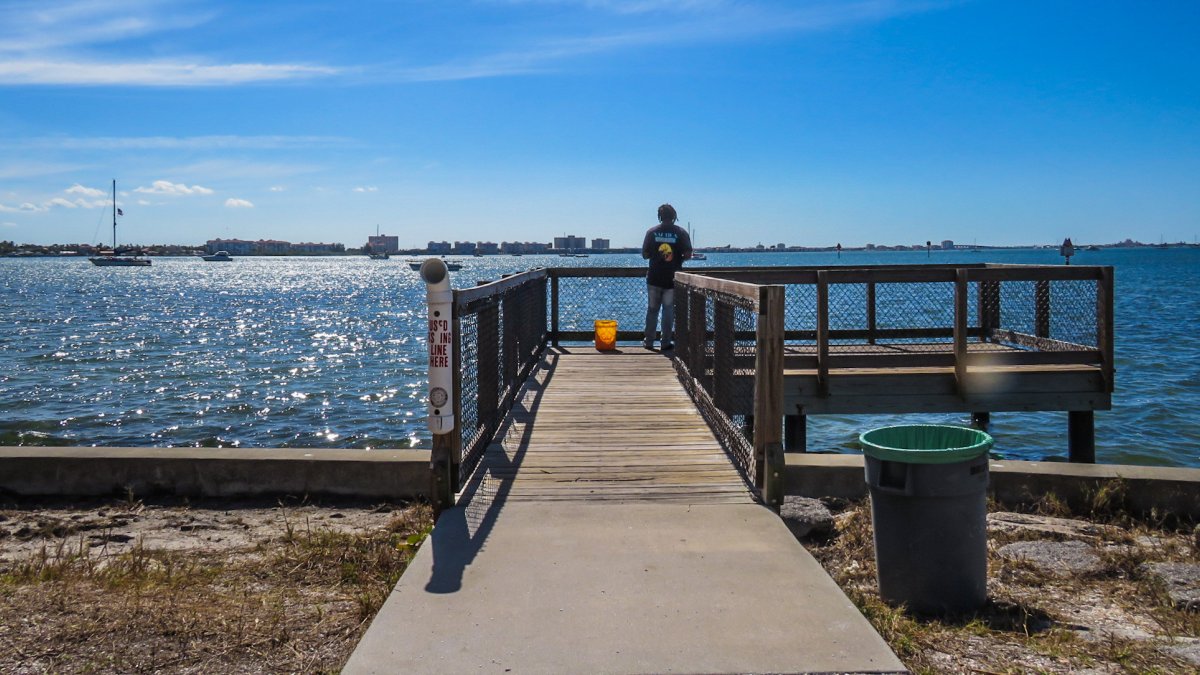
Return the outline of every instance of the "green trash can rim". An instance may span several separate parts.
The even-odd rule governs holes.
[[[977,429],[955,425],[915,424],[876,428],[860,434],[859,438],[864,454],[879,460],[916,464],[945,464],[970,460],[985,454],[994,444],[994,439],[987,433]]]

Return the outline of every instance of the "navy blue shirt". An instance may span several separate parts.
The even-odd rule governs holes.
[[[650,261],[647,277],[647,284],[670,290],[674,287],[673,278],[675,272],[682,268],[684,260],[692,256],[692,247],[688,233],[675,224],[660,224],[647,231],[642,248],[642,256]]]

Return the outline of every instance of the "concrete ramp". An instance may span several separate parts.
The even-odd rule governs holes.
[[[510,502],[486,504],[481,500],[445,512],[345,667],[343,673],[713,673],[906,672],[877,633],[771,511],[758,505],[616,504]]]

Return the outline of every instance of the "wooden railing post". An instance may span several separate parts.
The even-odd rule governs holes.
[[[1102,372],[1106,388],[1109,393],[1113,392],[1115,372],[1114,363],[1114,280],[1112,267],[1102,267],[1099,278],[1096,282],[1097,286],[1096,296],[1097,300],[1097,347],[1102,355]]]
[[[481,426],[485,427],[485,434],[491,435],[500,421],[497,417],[499,406],[499,373],[498,350],[490,347],[499,344],[499,316],[497,307],[490,305],[480,310],[477,314],[477,412]],[[461,373],[461,366],[455,369]]]
[[[954,318],[953,334],[955,379],[958,396],[963,396],[965,392],[967,369],[968,293],[969,289],[967,275],[969,271],[965,268],[957,268],[956,273]]]
[[[754,412],[754,438],[755,463],[759,474],[756,478],[764,503],[777,510],[783,502],[783,475],[785,463],[782,442],[784,342],[784,286],[761,286],[759,290],[759,304],[756,329]]]
[[[689,346],[688,331],[690,327],[689,316],[690,291],[688,286],[676,281],[675,286],[675,351],[672,358],[685,364],[689,363]]]
[[[818,270],[817,275],[817,366],[818,387],[822,396],[829,396],[829,307],[828,299],[829,291],[827,270]]]

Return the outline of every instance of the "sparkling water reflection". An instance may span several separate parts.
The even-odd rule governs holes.
[[[0,259],[0,445],[45,445],[395,448],[429,446],[422,401],[425,363],[423,290],[415,273],[400,259],[374,261],[361,257],[332,258],[242,258],[220,266],[191,259],[159,258],[150,268],[95,268],[82,259]],[[1200,291],[1200,249],[1136,249],[1080,252],[1074,263],[1116,265],[1116,341],[1118,378],[1113,411],[1097,413],[1097,453],[1100,461],[1200,466],[1200,395],[1200,341],[1196,336]],[[1053,250],[935,252],[812,254],[711,254],[704,265],[858,264],[948,262],[1060,263]],[[1066,443],[1065,413],[994,414],[997,450],[1007,457],[1027,459],[1062,458]],[[452,280],[456,288],[535,266],[641,266],[638,256],[615,255],[573,259],[547,256],[469,258]],[[967,415],[811,417],[808,440],[812,450],[854,451],[858,431],[898,420],[968,422]]]

